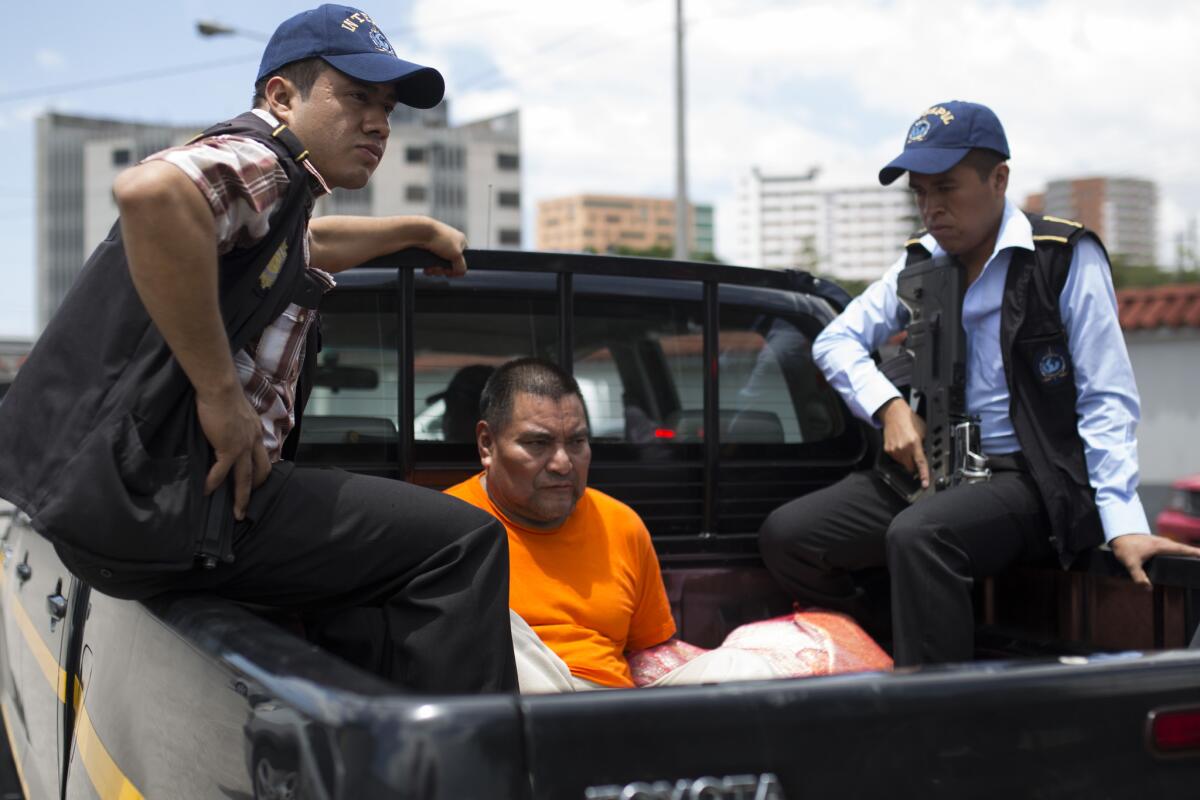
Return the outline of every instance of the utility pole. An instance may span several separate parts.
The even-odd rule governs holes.
[[[689,240],[689,209],[687,185],[686,151],[684,41],[683,0],[676,0],[676,129],[676,186],[675,209],[675,234],[674,257],[678,259],[688,259],[690,255]]]

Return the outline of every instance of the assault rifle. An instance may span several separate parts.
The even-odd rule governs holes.
[[[962,325],[962,303],[965,290],[963,266],[953,257],[942,256],[907,265],[898,276],[898,296],[911,315],[901,355],[881,368],[895,385],[910,387],[909,401],[914,411],[922,415],[927,425],[923,443],[930,475],[930,489],[922,489],[919,478],[905,472],[904,468],[881,451],[876,467],[884,481],[911,504],[929,492],[991,478],[986,457],[980,454],[980,430],[978,418],[967,416],[965,395],[966,373],[966,340]],[[908,380],[903,379],[907,366]]]

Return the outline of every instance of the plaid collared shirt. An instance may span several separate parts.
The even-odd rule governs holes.
[[[281,205],[289,180],[275,153],[258,141],[242,136],[213,136],[194,143],[161,151],[145,159],[166,161],[182,169],[205,196],[213,212],[217,231],[218,254],[222,254],[250,246],[267,236],[269,216]],[[272,462],[280,460],[283,443],[294,426],[295,394],[308,330],[317,317],[315,311],[292,304],[262,332],[261,336],[233,356],[247,399],[261,418],[265,447]],[[331,275],[309,265],[309,235],[305,232],[303,258],[309,273],[324,285],[326,291],[335,285]],[[302,163],[311,175],[315,197],[329,192],[329,188],[308,159]],[[258,110],[254,111],[272,126],[280,124],[271,114]]]

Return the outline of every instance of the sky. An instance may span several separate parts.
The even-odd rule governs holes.
[[[689,197],[716,206],[717,255],[731,256],[735,240],[734,199],[737,180],[756,165],[767,172],[801,172],[819,166],[823,186],[872,186],[880,167],[899,152],[909,125],[927,107],[952,98],[984,102],[1004,121],[1012,153],[1009,195],[1018,201],[1055,178],[1105,174],[1152,178],[1159,186],[1160,262],[1172,264],[1170,241],[1200,210],[1200,3],[1162,0],[1146,5],[1119,0],[685,0]],[[520,0],[408,0],[364,5],[403,58],[437,67],[445,76],[453,123],[521,109],[525,246],[533,246],[533,219],[539,199],[589,191],[674,196],[674,0]],[[35,118],[47,111],[202,126],[246,110],[263,42],[281,20],[311,5],[302,2],[209,0],[90,2],[67,0],[12,17],[0,37],[0,144],[8,162],[0,180],[0,337],[35,334]],[[245,35],[203,39],[194,30],[201,18],[238,27]]]

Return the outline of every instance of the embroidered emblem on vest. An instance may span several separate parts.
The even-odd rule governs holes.
[[[1068,374],[1068,361],[1060,346],[1051,345],[1039,360],[1037,365],[1039,377],[1044,384],[1052,385],[1061,382]]]
[[[283,242],[260,274],[259,280],[260,288],[268,290],[273,286],[277,279],[287,256],[288,250],[287,243]]]

